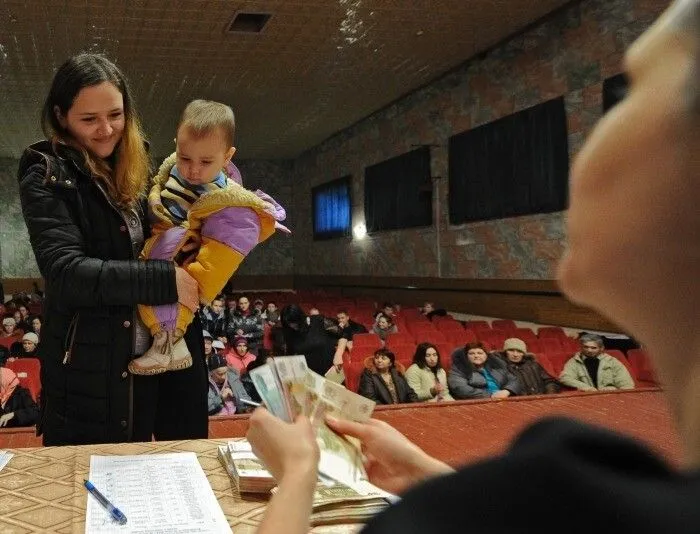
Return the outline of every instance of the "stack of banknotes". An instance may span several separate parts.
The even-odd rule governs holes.
[[[305,356],[283,356],[268,359],[268,363],[251,371],[251,378],[266,408],[277,417],[289,422],[301,414],[309,417],[315,430],[320,450],[319,475],[311,520],[314,525],[365,521],[385,508],[396,497],[370,484],[364,467],[359,443],[352,439],[334,432],[325,424],[325,414],[362,423],[371,417],[375,403],[312,371],[307,367]],[[245,441],[235,441],[219,448],[219,456],[241,493],[249,492],[260,493],[274,492],[274,481]]]

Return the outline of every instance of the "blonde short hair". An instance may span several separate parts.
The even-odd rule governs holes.
[[[199,99],[191,102],[186,106],[183,112],[178,125],[178,132],[181,127],[187,127],[192,134],[199,137],[203,137],[212,134],[215,130],[220,129],[223,135],[224,140],[228,147],[233,146],[235,130],[235,119],[234,114],[231,108],[225,104],[213,101]]]

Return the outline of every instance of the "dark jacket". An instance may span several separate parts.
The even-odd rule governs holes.
[[[243,336],[247,339],[249,348],[252,350],[256,349],[262,342],[264,327],[262,318],[259,312],[251,308],[248,314],[244,315],[238,308],[232,315],[226,328],[226,335],[229,341],[233,341],[239,334],[235,333],[239,330],[243,330]]]
[[[452,355],[452,366],[448,375],[448,384],[450,392],[455,399],[489,398],[491,396],[488,391],[485,377],[473,368],[466,355],[463,347],[454,351]],[[509,372],[504,362],[496,356],[489,355],[484,365],[498,384],[501,389],[510,391],[512,395],[520,395],[524,389],[516,376]]]
[[[509,361],[504,352],[493,353],[503,360],[509,371],[519,379],[523,387],[523,395],[530,395],[551,394],[560,392],[560,387],[556,379],[550,376],[531,354],[526,354],[523,358],[520,363],[514,363]]]
[[[133,417],[131,388],[133,383],[126,366],[134,354],[133,325],[136,319],[136,304],[160,305],[177,302],[174,263],[167,261],[137,260],[141,243],[135,233],[142,226],[147,234],[143,208],[129,211],[119,211],[82,165],[80,155],[64,146],[57,155],[49,142],[40,142],[28,148],[21,158],[18,174],[22,209],[36,259],[47,286],[40,349],[42,392],[42,417],[37,429],[40,435],[43,429],[45,441],[53,442],[51,435],[61,434],[61,441],[77,443],[121,442],[130,440]]]
[[[371,356],[365,359],[365,369],[360,377],[360,381],[358,391],[359,394],[374,401],[378,404],[394,404],[393,400],[384,380],[379,374],[374,365],[373,357]],[[398,399],[398,403],[408,403],[419,402],[418,396],[415,392],[408,384],[404,376],[405,370],[401,363],[395,362],[390,371]]]
[[[320,315],[306,316],[298,305],[293,304],[284,307],[281,314],[282,331],[285,345],[284,350],[286,355],[305,354],[308,367],[318,374],[325,375],[332,365],[337,342],[337,338],[331,331],[334,323]]]
[[[202,324],[204,330],[208,331],[213,337],[215,339],[226,336],[226,320],[224,312],[217,316],[215,316],[209,307],[203,307],[199,313]]]
[[[35,425],[38,422],[39,410],[37,405],[26,388],[17,386],[5,405],[0,411],[2,415],[14,412],[14,417],[7,423],[7,427],[26,427]]]

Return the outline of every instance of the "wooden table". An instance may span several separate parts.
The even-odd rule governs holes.
[[[185,441],[54,447],[19,449],[8,449],[15,455],[0,472],[0,534],[12,534],[40,532],[82,534],[85,530],[85,519],[87,500],[87,493],[83,486],[83,479],[88,478],[90,455],[127,455],[184,452],[195,452],[234,534],[249,534],[255,532],[262,518],[266,503],[265,499],[246,496],[242,498],[233,485],[217,457],[217,446],[226,440],[191,440]],[[341,534],[357,532],[361,525],[337,525],[314,528],[311,532]]]

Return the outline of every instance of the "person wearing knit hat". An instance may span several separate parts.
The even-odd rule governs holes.
[[[207,364],[209,371],[208,409],[209,415],[231,415],[249,411],[250,405],[246,405],[242,400],[251,401],[251,400],[242,383],[238,371],[228,366],[225,357],[221,354],[214,353],[208,359]]]
[[[249,351],[248,342],[246,338],[242,336],[234,338],[233,349],[226,353],[226,359],[228,366],[236,369],[239,373],[243,374],[250,363],[256,360],[256,355]]]
[[[510,338],[505,340],[503,347],[503,352],[496,354],[505,361],[509,371],[518,377],[523,385],[525,395],[538,395],[543,394],[558,393],[560,389],[556,379],[550,376],[544,369],[535,359],[533,355],[527,353],[527,346],[525,342],[518,338]]]
[[[39,339],[38,335],[32,332],[27,332],[22,338],[22,343],[25,353],[30,353],[35,354],[36,350],[39,343]]]
[[[8,338],[9,337],[19,337],[15,329],[16,327],[16,320],[12,317],[5,317],[2,321],[2,329],[0,332],[0,337]]]

